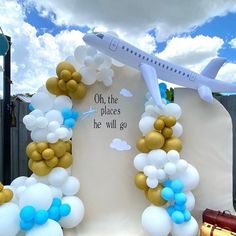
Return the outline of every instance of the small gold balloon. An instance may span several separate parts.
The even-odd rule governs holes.
[[[173,116],[167,116],[164,120],[166,127],[170,127],[169,128],[175,125],[176,123],[176,118]]]
[[[49,92],[55,95],[59,95],[63,94],[63,92],[58,86],[59,79],[56,77],[53,77],[49,78],[46,82],[46,87]]]
[[[145,137],[140,138],[137,142],[136,145],[136,146],[139,151],[144,153],[148,153],[150,150],[147,146],[145,141]]]
[[[46,161],[46,165],[51,168],[52,168],[56,167],[59,161],[57,157],[53,157],[52,159]]]
[[[31,159],[29,159],[28,164],[29,169],[32,170],[32,165],[34,161]]]
[[[165,140],[163,136],[163,135],[158,132],[154,131],[152,131],[148,133],[145,137],[145,141],[148,148],[153,150],[154,149],[158,149],[162,148],[162,147],[164,144]]]
[[[36,150],[31,153],[30,157],[32,160],[37,161],[42,160],[42,158],[41,154],[37,151]]]
[[[145,195],[145,196],[149,201],[148,197],[148,193],[149,187],[148,189],[144,191]]]
[[[156,188],[153,189],[151,188],[150,187],[147,193],[147,197],[149,201],[155,205],[160,206],[162,206],[166,204],[168,202],[162,198],[161,193],[161,192],[163,188],[163,186],[159,184]]]
[[[78,72],[74,72],[72,75],[72,79],[76,81],[77,83],[81,82],[81,80],[82,78],[80,73]]]
[[[50,148],[54,150],[56,158],[57,157],[63,157],[61,156],[65,155],[66,151],[66,143],[63,141],[58,141],[58,142],[51,144],[49,144]]]
[[[67,90],[66,86],[66,82],[64,80],[60,79],[58,82],[58,86],[62,91],[66,91]]]
[[[0,192],[0,205],[4,204],[5,202],[5,197],[3,193],[4,192]]]
[[[85,85],[81,82],[77,84],[77,88],[75,92],[69,92],[69,96],[73,99],[81,99],[85,97],[86,93],[87,90]]]
[[[66,70],[62,70],[60,74],[60,79],[64,80],[66,82],[70,80],[71,79],[71,75],[70,71]]]
[[[67,152],[66,153],[66,154],[60,158],[58,163],[57,166],[60,167],[67,168],[71,166],[73,162],[73,158],[71,154]]]
[[[75,69],[73,65],[68,62],[64,61],[62,62],[57,65],[56,72],[58,77],[60,77],[62,71],[64,70],[68,70],[71,74],[75,72]]]
[[[143,172],[140,172],[136,174],[135,177],[135,183],[137,187],[138,188],[144,190],[148,190],[149,187],[147,186],[146,181],[147,177],[145,176]]]
[[[32,142],[28,144],[26,148],[26,153],[28,157],[30,157],[32,152],[36,150],[36,146],[37,147],[35,142]]]
[[[66,142],[66,150],[67,152],[72,153],[72,142],[70,140]]]
[[[161,131],[165,126],[165,124],[163,120],[159,119],[157,119],[154,124],[154,128],[159,131]]]
[[[77,82],[75,80],[71,80],[66,83],[66,87],[68,91],[73,92],[77,90],[77,86],[78,86]]]
[[[161,115],[157,118],[163,120],[164,121],[166,117],[165,115]]]
[[[173,134],[173,130],[171,128],[165,127],[162,131],[162,135],[166,138],[170,138]]]
[[[52,148],[49,148],[45,149],[42,153],[42,157],[46,160],[52,159],[53,158],[55,154],[54,150],[50,149]]]
[[[35,174],[40,176],[44,176],[50,173],[51,169],[52,168],[48,167],[44,161],[33,161],[32,166],[31,164],[31,169]]]
[[[175,150],[179,152],[182,150],[182,143],[180,139],[176,137],[172,137],[168,139],[166,139],[165,144],[163,147],[163,149],[167,152],[171,150]]]
[[[4,189],[4,185],[0,182],[0,192]]]
[[[36,150],[40,153],[41,153],[46,149],[48,148],[48,144],[45,142],[38,142],[36,145]]]
[[[12,190],[8,189],[3,189],[2,193],[3,193],[5,200],[5,202],[10,202],[13,198],[13,194]]]

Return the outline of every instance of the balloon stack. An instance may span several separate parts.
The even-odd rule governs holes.
[[[26,149],[26,153],[29,158],[28,166],[32,172],[39,176],[44,176],[50,173],[51,170],[56,167],[60,167],[67,168],[71,166],[73,161],[73,158],[71,153],[72,151],[72,145],[71,141],[59,141],[55,143],[39,142],[32,142],[28,145]]]
[[[13,191],[12,193],[11,189],[7,188],[6,189],[0,181],[0,205],[2,205],[3,204],[11,201],[13,197]]]
[[[182,141],[179,139],[183,132],[183,128],[179,121],[182,113],[180,106],[174,103],[166,102],[163,111],[156,107],[152,99],[153,98],[149,98],[145,105],[145,110],[139,123],[139,128],[142,133],[142,137],[137,141],[137,148],[141,153],[137,154],[134,159],[134,166],[139,171],[135,176],[135,183],[138,188],[144,191],[146,198],[150,201],[152,205],[145,209],[142,216],[142,223],[144,228],[150,235],[165,236],[171,234],[176,236],[181,235],[190,235],[195,236],[198,232],[198,226],[195,219],[191,215],[190,211],[194,209],[195,199],[191,191],[196,188],[199,182],[199,175],[196,169],[186,161],[180,158],[180,154],[182,147]],[[166,87],[162,86],[162,96],[166,90]],[[189,232],[184,234],[187,227]]]

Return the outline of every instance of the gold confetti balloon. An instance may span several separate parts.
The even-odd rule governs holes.
[[[136,145],[136,146],[139,151],[144,153],[148,153],[150,150],[146,145],[145,137],[140,138],[137,142]]]
[[[149,149],[155,150],[153,149],[158,149],[162,148],[162,147],[164,144],[165,140],[163,136],[163,135],[158,132],[154,131],[149,132],[145,137],[145,141],[146,145]]]
[[[135,177],[135,184],[137,187],[138,188],[144,190],[148,190],[149,187],[147,186],[146,181],[147,177],[145,176],[143,172],[140,172],[136,174]]]
[[[182,150],[182,143],[180,139],[176,137],[171,137],[173,138],[166,139],[165,144],[163,147],[163,149],[167,152],[171,150],[175,150],[179,152]]]
[[[162,206],[166,204],[168,202],[162,198],[161,193],[161,192],[163,188],[163,186],[159,184],[156,188],[153,189],[151,188],[150,187],[147,193],[147,197],[150,202],[157,206]]]

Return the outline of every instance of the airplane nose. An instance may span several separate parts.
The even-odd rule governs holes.
[[[86,44],[88,40],[88,35],[86,33],[83,37],[83,40]]]

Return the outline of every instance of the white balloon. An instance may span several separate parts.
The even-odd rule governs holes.
[[[152,117],[148,116],[147,117],[143,117],[140,121],[139,124],[139,128],[142,133],[144,136],[151,131],[153,131],[154,127],[155,126],[153,126],[156,119]]]
[[[50,185],[51,186],[49,186],[52,192],[53,198],[62,198],[63,195],[62,192],[61,188]]]
[[[18,199],[20,199],[21,195],[23,194],[26,189],[26,186],[19,186],[19,187],[15,189],[15,194]]]
[[[191,236],[195,236],[199,235],[199,229],[198,224],[194,218],[195,217],[191,217],[190,221],[186,222],[182,224],[177,224],[173,223],[172,231],[171,232],[172,236],[184,236],[182,235]]]
[[[46,185],[41,183],[37,183],[28,187],[20,196],[19,203],[20,208],[22,208],[25,206],[29,205],[33,206],[36,210],[40,210],[43,209],[48,210],[52,203],[53,198],[52,197],[52,193],[50,188]]]
[[[55,132],[59,127],[60,129],[60,124],[56,121],[52,121],[48,124],[48,128],[51,132]]]
[[[97,66],[98,64],[98,66],[102,64],[104,61],[104,56],[103,55],[99,53],[100,54],[96,54],[94,57],[94,64],[95,62]]]
[[[181,117],[182,111],[179,105],[175,103],[171,103],[167,104],[164,108],[163,111],[165,115],[170,116],[170,115],[175,117],[177,120]]]
[[[72,107],[72,101],[69,97],[64,95],[61,95],[55,98],[57,99],[54,100],[54,104],[53,108],[57,110],[61,111],[65,108],[67,108],[71,109]]]
[[[52,132],[50,133],[48,133],[47,138],[46,138],[49,143],[56,143],[58,140],[58,138],[56,134]]]
[[[47,175],[45,176],[39,176],[35,174],[33,174],[30,176],[34,178],[38,181],[36,182],[42,183],[48,185],[48,176]]]
[[[37,93],[32,96],[31,102],[32,106],[36,109],[38,109],[44,112],[46,112],[52,109],[53,105],[54,99],[53,97],[46,93],[40,92]]]
[[[30,177],[26,179],[25,184],[27,186],[29,186],[37,183],[37,179],[33,177]]]
[[[112,64],[112,59],[109,57],[105,55],[104,56],[104,61],[100,66],[99,68],[100,70],[104,68],[110,68]]]
[[[45,116],[44,115],[44,114],[41,110],[37,109],[33,110],[29,115],[31,115],[35,117],[36,118]]]
[[[165,164],[164,169],[165,173],[170,176],[172,176],[176,174],[176,165],[173,163],[169,162]]]
[[[109,78],[104,78],[103,82],[106,87],[110,87],[111,86],[113,82],[111,77],[107,77]]]
[[[48,120],[44,117],[38,117],[36,120],[36,126],[39,128],[46,128],[48,124]]]
[[[179,152],[178,152],[175,150],[170,150],[167,154],[167,158],[169,162],[177,163],[180,158]]]
[[[18,177],[11,182],[10,186],[14,187],[15,188],[19,187],[24,185],[26,180],[27,180],[28,177],[24,176],[19,176],[21,177]]]
[[[63,127],[59,128],[55,131],[56,136],[60,139],[63,139],[67,137],[68,133],[69,132],[67,128]]]
[[[185,187],[184,189],[185,191],[189,191],[194,189],[198,186],[200,178],[197,169],[190,164],[188,164],[188,168],[183,172],[178,173],[177,175],[173,176],[173,178],[177,178],[181,180],[183,183]]]
[[[156,149],[158,150],[153,150],[148,153],[148,155],[149,163],[156,166],[156,168],[163,168],[167,161],[167,156],[165,151],[160,149]]]
[[[77,61],[74,56],[69,56],[64,60],[66,61],[73,65],[76,69],[79,69],[79,65]]]
[[[148,165],[144,167],[144,171],[143,169],[145,175],[152,179],[155,178],[157,178],[158,171],[157,171],[156,167],[151,165]]]
[[[84,60],[84,65],[91,68],[96,69],[97,69],[98,65],[95,63],[94,58],[90,56],[86,56]]]
[[[149,176],[146,181],[146,183],[148,186],[148,187],[152,188],[156,188],[157,187],[159,182],[158,183],[158,179],[149,178]]]
[[[177,173],[178,172],[183,172],[187,169],[188,165],[187,161],[182,159],[180,159],[176,164]]]
[[[49,173],[48,178],[48,182],[52,185],[56,187],[60,187],[61,186],[67,181],[68,175],[67,171],[63,168],[61,167],[57,167],[55,168]]]
[[[93,47],[89,46],[86,47],[86,52],[87,56],[92,56],[92,57],[96,55],[97,54],[97,50]]]
[[[69,176],[70,175],[72,174],[72,167],[67,168],[66,170]]]
[[[92,68],[86,67],[82,67],[80,70],[80,72],[82,76],[82,82],[87,85],[91,85],[95,83],[96,81],[96,70]]]
[[[166,236],[170,233],[172,225],[171,219],[170,218],[165,208],[153,206],[148,206],[144,211],[142,215],[142,223],[143,227],[147,232],[150,236]]]
[[[45,224],[41,225],[35,225],[31,230],[26,232],[25,236],[63,236],[63,231],[60,226],[56,221],[49,219]]]
[[[62,186],[61,188],[62,190],[63,195],[68,196],[72,196],[79,192],[80,187],[80,183],[78,179],[72,176],[69,176],[66,181]]]
[[[53,121],[57,121],[60,125],[63,124],[63,118],[61,112],[60,112],[57,110],[52,110],[48,112],[45,114],[46,119],[47,117],[48,123],[49,123]]]
[[[172,127],[173,135],[173,136],[178,137],[180,137],[183,133],[183,129],[182,125],[178,122]]]
[[[20,219],[19,215],[20,211],[19,207],[16,204],[12,203],[6,203],[0,206],[0,236],[15,236],[20,230]]]
[[[68,128],[67,131],[67,136],[61,140],[66,141],[67,141],[71,139],[73,135],[73,130],[70,128]]]
[[[36,118],[32,115],[29,114],[29,115],[24,116],[23,118],[23,122],[26,126],[33,127],[34,126],[36,122]]]
[[[46,141],[47,139],[48,130],[46,128],[42,129],[38,129],[40,128],[33,130],[31,133],[31,139],[36,142]]]
[[[85,57],[87,53],[86,46],[79,46],[75,49],[74,54],[74,56],[77,62],[81,64],[83,64],[84,60]]]
[[[141,153],[137,155],[136,156],[134,159],[134,164],[135,168],[139,171],[143,171],[144,167],[149,164],[148,160],[147,155],[146,153]]]
[[[195,198],[192,192],[190,191],[185,193],[186,195],[187,200],[186,204],[186,208],[190,211],[192,211],[194,209],[195,205]]]
[[[162,169],[158,169],[157,172],[157,179],[162,182],[166,179],[166,174],[164,170]]]

